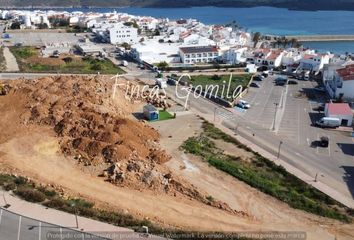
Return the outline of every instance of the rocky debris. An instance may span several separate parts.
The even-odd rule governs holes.
[[[46,77],[35,80],[24,80],[11,82],[11,88],[3,86],[8,96],[25,100],[20,109],[21,122],[27,125],[34,124],[52,128],[58,139],[62,153],[75,161],[83,171],[89,169],[90,173],[102,176],[107,181],[120,186],[140,190],[148,189],[159,194],[168,194],[172,196],[185,197],[192,199],[232,212],[228,206],[218,201],[209,203],[204,194],[198,191],[196,187],[173,175],[164,164],[170,160],[170,156],[159,146],[159,133],[143,121],[139,122],[128,118],[131,114],[129,106],[130,102],[122,97],[117,101],[113,100],[111,94],[107,89],[112,89],[115,80],[98,76],[58,76],[56,77]],[[162,95],[147,100],[161,107],[170,107]]]
[[[0,84],[0,96],[3,96],[8,94],[11,88],[9,84]]]

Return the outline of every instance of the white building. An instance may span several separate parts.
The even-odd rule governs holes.
[[[186,64],[205,63],[210,63],[214,62],[219,58],[219,54],[218,49],[216,46],[194,46],[190,47],[182,47],[179,49],[179,53],[181,58],[182,63]]]
[[[237,64],[246,62],[247,59],[246,58],[244,54],[247,49],[246,47],[233,47],[223,53],[222,58],[223,62],[227,63],[228,64]]]
[[[177,43],[159,43],[157,38],[149,40],[132,45],[131,48],[130,55],[136,60],[140,62],[145,62],[150,64],[154,64],[162,62],[165,62],[169,64],[180,63],[180,57],[178,54],[179,48],[181,45]]]
[[[300,59],[300,64],[299,68],[302,70],[308,70],[314,73],[317,73],[322,70],[324,65],[329,63],[331,56],[328,54],[305,54],[301,60]]]
[[[332,76],[330,70],[326,71],[326,73],[324,76],[324,82],[327,89],[330,95],[335,98],[341,98],[348,101],[354,102],[354,64],[350,64],[352,65],[346,65],[345,67],[341,68],[335,70],[333,75]]]
[[[336,118],[340,119],[341,125],[344,126],[352,126],[353,122],[353,113],[348,103],[327,103],[325,106],[325,113],[326,117]]]
[[[124,24],[115,24],[113,28],[108,29],[109,33],[109,39],[111,44],[119,44],[126,43],[133,44],[138,42],[139,41],[137,28],[132,27],[123,25]]]

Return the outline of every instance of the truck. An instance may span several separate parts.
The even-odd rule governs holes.
[[[155,81],[157,86],[162,89],[167,88],[167,81],[165,79],[161,78],[156,78]]]
[[[318,121],[316,121],[316,126],[318,126],[323,128],[327,127],[328,128],[335,128],[340,126],[340,122],[341,123],[339,118],[324,117],[322,118]]]

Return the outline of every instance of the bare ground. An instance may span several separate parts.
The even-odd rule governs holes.
[[[108,209],[123,210],[141,218],[147,218],[168,227],[175,227],[183,229],[206,231],[306,231],[309,239],[334,239],[335,233],[338,239],[354,239],[352,231],[354,225],[344,225],[335,221],[314,216],[291,208],[286,205],[211,167],[200,159],[180,152],[178,148],[182,142],[190,136],[199,134],[201,130],[201,120],[191,114],[182,115],[173,120],[158,122],[151,124],[161,132],[161,146],[173,157],[170,161],[164,164],[174,175],[186,181],[200,191],[226,203],[232,208],[243,214],[234,214],[224,210],[213,207],[184,195],[171,195],[146,189],[133,189],[123,186],[117,186],[104,181],[93,172],[82,171],[82,167],[70,157],[66,157],[62,154],[60,140],[53,130],[51,126],[31,124],[24,125],[22,121],[23,117],[17,108],[23,109],[26,105],[27,100],[26,96],[16,95],[16,98],[0,98],[0,108],[2,112],[0,120],[0,164],[1,170],[20,174],[44,183],[52,184],[62,187],[71,195],[84,197],[93,201],[99,206]],[[133,108],[125,103],[118,103],[128,109]],[[230,145],[224,150],[230,152],[234,151]]]

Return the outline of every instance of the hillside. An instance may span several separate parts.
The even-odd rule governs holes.
[[[105,1],[97,0],[49,0],[45,1],[41,0],[31,0],[27,1],[19,0],[0,0],[0,6],[5,8],[14,7],[73,7],[120,7],[125,6],[148,7],[164,7],[168,8],[175,7],[209,6],[226,7],[246,7],[265,6],[269,6],[300,10],[354,10],[354,0],[275,0],[202,0],[178,0],[174,1],[156,0],[103,0]]]

